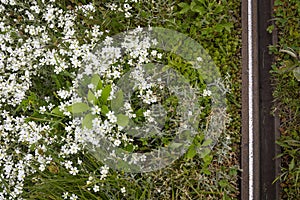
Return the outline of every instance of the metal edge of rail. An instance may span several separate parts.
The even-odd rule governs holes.
[[[269,54],[268,46],[276,43],[278,38],[275,30],[272,35],[267,32],[267,28],[272,22],[273,4],[275,0],[242,0],[242,130],[241,153],[241,182],[240,187],[241,191],[240,198],[243,200],[261,199],[262,200],[275,200],[280,198],[280,188],[279,183],[272,183],[280,172],[280,159],[274,159],[280,153],[280,149],[275,142],[279,136],[279,130],[278,132],[279,122],[278,117],[271,114],[273,105],[272,90],[270,72],[272,63],[274,60],[273,56]]]

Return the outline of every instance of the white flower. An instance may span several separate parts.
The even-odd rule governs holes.
[[[100,168],[101,178],[100,179],[102,180],[107,177],[107,176],[109,172],[109,167],[108,167],[105,165]]]
[[[117,148],[121,143],[121,141],[117,139],[115,141],[114,139],[114,144]]]
[[[101,107],[100,109],[96,104],[93,108],[92,106],[92,114],[94,115],[98,114],[99,115],[101,111]]]
[[[69,194],[68,192],[64,192],[62,196],[63,199],[67,199]]]
[[[71,169],[72,167],[72,163],[73,165],[72,161],[66,161],[64,165],[65,165],[66,169]]]
[[[127,18],[129,18],[133,15],[129,12],[125,12],[125,17]]]
[[[75,175],[80,171],[76,168],[78,167],[72,167],[70,171],[68,172],[72,175]]]
[[[42,173],[45,169],[45,166],[46,165],[42,164],[39,166],[39,169]]]
[[[203,60],[202,57],[197,57],[197,61],[200,62],[204,61]]]
[[[41,114],[44,114],[46,111],[46,107],[45,106],[41,106],[39,109]]]
[[[117,122],[117,118],[114,114],[114,111],[109,111],[106,115],[111,123],[116,123]]]
[[[72,194],[72,197],[71,195],[70,200],[77,200],[78,198],[78,196],[74,194]]]
[[[98,185],[94,185],[93,189],[95,193],[99,192],[100,191],[100,187]]]
[[[162,58],[162,54],[160,53],[158,53],[157,56],[158,59],[161,59]]]
[[[117,10],[117,5],[114,3],[111,4],[107,7],[109,7],[111,11],[113,11]]]
[[[212,96],[210,95],[212,94],[210,90],[208,90],[204,89],[203,94],[204,97],[208,96]]]
[[[124,193],[122,194],[126,193],[126,188],[124,187],[121,188],[121,193]]]

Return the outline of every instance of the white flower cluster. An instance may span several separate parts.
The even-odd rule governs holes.
[[[132,4],[136,3],[140,0],[125,0],[124,2],[108,3],[107,6],[111,11],[124,13],[125,18],[129,18],[132,17],[132,13],[131,10],[133,9]]]
[[[53,116],[42,118],[31,116],[35,108],[29,97],[31,87],[33,87],[33,79],[40,78],[41,82],[45,79],[43,72],[54,74],[61,74],[70,69],[78,69],[88,58],[89,52],[104,34],[100,29],[100,25],[94,25],[82,31],[78,25],[85,26],[86,21],[78,20],[79,13],[92,20],[95,9],[94,4],[78,5],[74,8],[65,10],[57,6],[55,1],[43,1],[27,0],[29,1],[0,0],[0,7],[0,132],[0,199],[21,199],[24,183],[26,176],[34,174],[38,171],[46,171],[53,160],[48,150],[60,145],[61,149],[58,155],[66,160],[58,164],[69,171],[70,175],[77,175],[81,169],[81,161],[75,162],[68,159],[82,151],[82,135],[76,128],[80,122],[72,120],[63,125],[66,133],[61,135],[56,135],[57,130],[53,130]],[[39,106],[37,110],[42,116],[51,113],[56,104],[59,108],[57,112],[62,112],[67,116],[72,116],[67,107],[74,101],[80,101],[74,96],[72,88],[61,88],[54,93],[61,102],[51,102],[49,97],[36,96],[37,101],[44,101],[44,104]],[[29,116],[17,114],[21,110],[27,110]],[[70,199],[77,199],[76,195],[70,195]],[[99,109],[95,107],[95,112],[99,113]],[[74,81],[73,85],[79,84]]]
[[[0,166],[0,199],[20,199],[26,177],[41,172],[50,171],[49,166],[55,162],[73,177],[80,175],[84,170],[79,154],[85,152],[85,148],[89,142],[95,147],[101,147],[101,137],[112,143],[114,147],[125,147],[130,144],[134,146],[133,141],[124,131],[130,120],[135,120],[138,115],[131,101],[125,101],[121,109],[113,110],[110,102],[117,98],[118,92],[118,86],[117,82],[127,71],[128,66],[133,69],[129,77],[135,83],[132,89],[136,91],[141,104],[148,106],[158,103],[159,99],[153,88],[163,88],[157,83],[152,83],[142,67],[153,60],[161,60],[162,54],[150,48],[158,43],[143,33],[143,28],[138,28],[126,35],[118,47],[113,44],[121,42],[112,37],[108,37],[109,30],[105,30],[99,25],[87,23],[82,17],[92,20],[96,9],[92,3],[73,7],[61,8],[55,0],[46,1],[27,0],[15,2],[14,0],[0,0]],[[33,101],[30,96],[31,88],[36,89],[34,80],[47,80],[51,76],[72,79],[69,87],[50,88],[54,90],[45,97],[37,95]],[[121,12],[128,18],[132,17],[134,6],[139,0],[125,0],[121,2],[106,4],[111,11]],[[101,84],[97,85],[91,82],[86,85],[86,94],[82,95],[79,91],[86,77],[94,76],[99,77]],[[147,122],[153,122],[154,118],[150,109],[143,108],[141,114]],[[143,156],[123,157],[130,163],[144,162],[148,157]],[[105,165],[100,168],[100,181],[105,180],[109,175],[109,167]],[[67,192],[61,196],[65,199],[80,199],[77,195]],[[56,155],[61,161],[56,161],[49,151],[58,150]],[[91,190],[97,193],[101,189],[96,183]],[[115,159],[117,153],[112,151],[107,159]],[[121,192],[125,195],[127,189],[122,187]],[[103,40],[102,46],[96,46]],[[205,95],[210,95],[208,90]]]
[[[0,118],[1,119],[0,130],[0,166],[1,172],[0,176],[2,180],[8,180],[8,183],[1,182],[0,187],[0,199],[5,199],[5,197],[16,198],[21,194],[24,182],[26,176],[36,172],[36,168],[33,166],[38,165],[39,171],[44,171],[46,166],[52,161],[52,157],[47,155],[47,150],[46,145],[51,145],[55,139],[48,136],[51,129],[48,125],[44,125],[38,124],[32,121],[27,123],[24,116],[18,117],[14,117],[4,110]],[[22,150],[27,145],[26,152]],[[8,188],[6,184],[10,186]]]
[[[126,92],[136,92],[136,98],[140,99],[142,104],[150,106],[158,102],[158,97],[154,90],[158,88],[163,88],[163,85],[152,81],[147,71],[144,70],[143,66],[151,61],[162,59],[162,54],[150,48],[158,43],[155,39],[151,39],[148,35],[144,33],[142,28],[139,27],[125,34],[121,41],[119,38],[106,37],[102,43],[96,48],[94,52],[90,52],[87,57],[84,68],[77,74],[77,78],[75,82],[80,83],[81,82],[87,85],[78,85],[78,90],[76,94],[75,86],[69,91],[61,90],[57,93],[63,101],[59,107],[60,111],[65,115],[69,115],[67,108],[78,103],[90,108],[88,114],[83,112],[82,115],[75,115],[75,120],[82,121],[82,126],[76,126],[74,130],[76,140],[84,146],[88,145],[90,150],[101,148],[105,148],[107,153],[111,151],[111,154],[106,156],[105,160],[114,160],[118,156],[114,150],[117,147],[125,147],[129,144],[136,148],[131,138],[127,136],[126,131],[122,131],[128,125],[130,120],[137,120],[137,111],[131,104],[131,100],[126,98],[120,101],[124,101],[122,107],[115,110],[111,106],[109,102],[115,100],[120,94],[119,86],[117,82],[119,80],[125,84],[129,81],[131,86],[123,91]],[[143,108],[144,110],[140,113],[146,122],[150,122],[155,127],[155,119],[152,115],[153,113],[149,109]],[[127,160],[131,163],[136,163],[142,161],[146,161],[146,157],[126,157],[125,154],[123,160]],[[62,150],[67,156],[70,148],[65,145]],[[79,88],[86,88],[86,92],[83,96],[78,94],[82,90]],[[128,75],[125,67],[129,65],[132,69]],[[113,145],[107,147],[102,141],[108,141]],[[100,86],[95,82],[96,79],[101,82]],[[86,84],[86,80],[91,81]],[[123,94],[125,97],[129,94]],[[121,79],[125,76],[125,80]]]

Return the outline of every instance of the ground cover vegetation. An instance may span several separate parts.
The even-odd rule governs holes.
[[[300,36],[299,32],[300,28],[300,2],[295,0],[285,1],[287,0],[276,0],[274,3],[274,16],[275,26],[270,26],[269,30],[271,34],[275,27],[278,38],[278,43],[270,48],[271,52],[275,55],[275,61],[272,68],[272,80],[274,84],[274,91],[273,95],[275,100],[274,113],[278,115],[280,119],[280,128],[281,138],[276,142],[280,145],[282,153],[277,156],[281,158],[281,174],[276,181],[279,181],[282,189],[281,199],[299,199],[300,195],[300,156],[300,125],[299,121],[300,97],[300,79],[299,75],[300,65]]]
[[[167,199],[238,199],[239,195],[240,120],[241,102],[241,34],[240,1],[214,0],[173,1],[123,0],[119,1],[45,0],[28,1],[0,0],[0,7],[0,181],[0,199]],[[196,100],[200,107],[195,136],[186,153],[170,165],[155,171],[136,173],[113,169],[97,158],[101,153],[98,137],[107,139],[116,147],[131,153],[145,153],[162,146],[167,147],[172,145],[177,133],[173,132],[180,124],[180,111],[182,107],[188,106],[162,84],[149,84],[143,74],[146,68],[139,67],[144,64],[151,69],[150,61],[156,62],[165,67],[161,70],[173,69],[189,80],[189,84],[200,93]],[[171,52],[165,52],[148,47],[158,42],[144,38],[140,41],[127,39],[123,45],[124,55],[119,48],[113,46],[115,35],[132,29],[137,36],[141,31],[141,27],[161,27],[180,32],[200,43],[211,57],[222,77],[216,86],[226,94],[226,112],[222,113],[226,120],[225,128],[214,143],[204,135],[207,120],[215,116],[211,113],[214,97],[203,80],[209,80],[210,75],[200,73],[181,57]],[[164,135],[134,138],[123,129],[130,123],[141,124],[155,121],[156,116],[149,108],[159,104],[164,108],[167,116],[161,125],[164,130]],[[131,78],[136,80],[130,103],[126,94],[117,89],[117,82],[132,69],[134,74]],[[103,43],[102,54],[105,63],[99,67],[91,63],[92,51]],[[98,148],[98,154],[92,154],[89,148]],[[205,62],[207,58],[199,58],[197,62]],[[140,157],[131,162],[137,162],[146,158]],[[106,159],[112,157],[116,152],[111,152]],[[82,72],[82,65],[88,65]],[[121,108],[124,114],[117,113]],[[177,149],[176,144],[171,148]]]

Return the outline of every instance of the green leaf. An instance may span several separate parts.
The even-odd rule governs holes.
[[[217,13],[223,12],[222,11],[224,10],[224,6],[220,5],[217,5],[215,9],[214,10],[215,15]]]
[[[190,5],[190,8],[193,12],[193,8],[197,5],[195,1],[192,1]]]
[[[204,157],[203,158],[204,163],[207,165],[211,163],[213,156],[208,154],[209,155],[207,155]]]
[[[192,11],[201,14],[199,15],[203,15],[205,13],[206,9],[202,6],[197,5],[195,6],[191,9]]]
[[[68,111],[74,114],[81,113],[88,111],[90,108],[87,104],[79,102],[77,103],[75,103],[67,108]]]
[[[289,165],[289,171],[293,170],[295,166],[295,160],[293,158]]]
[[[128,152],[133,152],[134,148],[133,144],[129,144],[125,146],[124,150]]]
[[[201,150],[200,154],[200,158],[203,158],[211,152],[209,148],[205,148]]]
[[[190,5],[186,3],[182,2],[183,3],[180,3],[177,5],[183,9],[178,13],[180,14],[184,14],[188,12],[190,8]]]
[[[210,145],[212,143],[212,139],[208,139],[206,140],[205,140],[201,146],[205,147]]]
[[[109,109],[106,105],[102,105],[101,109],[101,113],[104,115],[106,115],[109,111]]]
[[[211,175],[211,171],[210,170],[205,168],[206,169],[203,169],[200,171],[207,175]]]
[[[120,91],[116,92],[115,96],[116,96],[112,101],[112,108],[114,111],[118,111],[124,104],[124,95],[122,90],[118,90]]]
[[[87,116],[86,114],[82,121],[82,128],[85,128],[83,127],[90,129],[92,128],[92,120],[96,118],[96,116],[91,114],[92,113],[88,113]]]
[[[117,117],[117,124],[120,126],[124,127],[128,125],[129,121],[129,117],[123,114],[119,114],[115,117]]]
[[[231,30],[234,26],[232,22],[231,24],[229,21],[229,23],[225,23],[224,26],[225,30],[228,30],[226,31],[231,32]]]
[[[185,144],[173,142],[167,147],[174,149],[178,148],[183,146]]]
[[[63,116],[63,111],[62,113],[59,109],[59,107],[56,107],[50,112],[56,115]]]
[[[93,92],[90,90],[88,92],[88,98],[87,96],[88,101],[94,104],[96,104],[97,99]]]
[[[217,183],[221,186],[220,187],[224,188],[228,185],[228,181],[226,180],[221,180]]]
[[[182,2],[177,5],[182,8],[189,6],[189,4],[184,2]]]
[[[91,83],[93,84],[96,89],[97,90],[102,89],[102,82],[100,76],[98,74],[94,74],[91,79]]]
[[[102,91],[101,98],[103,103],[106,104],[107,102],[107,100],[110,95],[111,89],[111,85],[107,85],[107,87],[106,85]]]
[[[293,70],[293,72],[295,77],[299,82],[300,80],[300,67],[298,67]]]
[[[196,157],[197,152],[194,145],[191,145],[189,149],[186,154],[186,158],[188,159],[192,159],[195,155]]]

